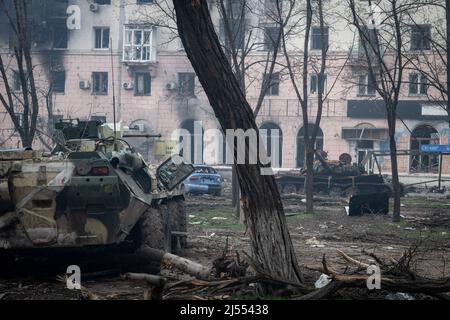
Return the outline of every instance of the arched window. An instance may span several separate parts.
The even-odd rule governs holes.
[[[270,122],[265,122],[260,128],[260,134],[261,140],[264,144],[266,149],[268,159],[270,159],[272,167],[277,168],[282,167],[282,154],[283,136],[282,131],[279,126],[274,123]]]
[[[304,141],[305,129],[303,126],[299,131],[297,135],[297,167],[305,167],[306,163],[305,162],[306,158],[305,160],[306,155]],[[316,150],[323,150],[323,132],[319,126],[317,133],[315,147]],[[315,124],[308,124],[308,135],[311,136],[314,128],[316,127]]]
[[[434,154],[420,154],[421,146],[425,144],[439,144],[439,136],[437,130],[431,126],[427,125],[421,125],[413,130],[411,135],[410,144],[410,148],[413,153],[410,160],[410,172],[431,172],[435,173],[438,172],[439,164],[439,160],[438,155]]]

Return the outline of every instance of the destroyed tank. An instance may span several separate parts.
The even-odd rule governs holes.
[[[182,157],[174,156],[167,160],[157,168],[151,166],[125,141],[127,137],[122,130],[115,130],[109,125],[94,121],[64,120],[55,125],[55,147],[50,153],[28,149],[0,151],[0,251],[25,250],[39,248],[69,248],[111,246],[126,244],[135,249],[144,246],[170,251],[176,246],[181,247],[186,244],[186,218],[183,191],[177,186],[194,171],[193,166],[182,162]]]
[[[372,213],[387,214],[389,211],[389,199],[392,195],[392,189],[381,174],[367,174],[362,166],[359,166],[351,162],[351,156],[348,154],[342,154],[338,161],[334,160],[327,160],[324,152],[316,151],[316,160],[313,169],[313,184],[314,192],[333,196],[344,197],[348,199],[348,206],[346,209],[347,214],[351,216],[358,215],[365,213]],[[298,172],[279,173],[276,177],[276,181],[279,189],[282,194],[296,193],[303,193],[306,179],[306,170],[302,169]]]

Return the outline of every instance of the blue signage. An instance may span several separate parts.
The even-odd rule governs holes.
[[[421,152],[428,153],[450,153],[450,145],[446,145],[430,144],[423,144],[425,145],[421,145]]]

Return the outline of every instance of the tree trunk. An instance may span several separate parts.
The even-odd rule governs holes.
[[[306,179],[305,184],[306,206],[306,213],[311,214],[314,212],[314,201],[313,197],[314,191],[314,180],[313,182],[314,176],[313,170],[314,160],[314,149],[307,147],[306,150]]]
[[[392,182],[394,203],[393,212],[393,222],[399,222],[401,217],[400,216],[400,203],[401,191],[398,172],[397,149],[395,138],[395,134],[396,126],[395,122],[396,120],[396,115],[392,106],[388,108],[388,118],[389,136],[390,152],[391,164]]]
[[[450,101],[449,97],[450,93],[450,62],[449,58],[450,46],[450,0],[446,0],[446,5],[445,3],[446,11],[446,31],[447,29],[446,46],[447,51],[446,54],[447,58],[446,63],[446,67],[447,75],[446,73],[447,81],[447,104],[448,124],[450,128]]]
[[[211,20],[206,0],[173,0],[177,20],[178,30],[188,57],[203,87],[216,116],[224,132],[229,129],[258,130],[252,110],[247,102],[238,82],[222,49]],[[296,282],[300,282],[302,278],[286,223],[283,207],[274,177],[261,174],[262,165],[258,159],[257,164],[240,164],[236,165],[238,179],[242,195],[241,200],[251,241],[253,261],[254,266],[260,271],[273,276]],[[261,288],[263,293],[273,292],[273,287],[266,286]],[[249,151],[249,143],[246,142],[245,150]],[[235,145],[235,163],[237,149]]]

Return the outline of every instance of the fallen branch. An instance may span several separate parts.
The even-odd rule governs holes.
[[[160,287],[164,287],[166,282],[166,281],[163,277],[155,275],[139,273],[127,273],[122,276],[124,278],[122,279],[141,280],[145,281],[149,284],[153,286]]]

